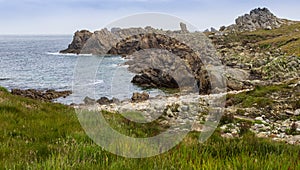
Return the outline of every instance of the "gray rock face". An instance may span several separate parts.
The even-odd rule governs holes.
[[[114,47],[108,51],[109,54],[120,55],[125,56],[133,54],[140,50],[153,49],[159,49],[166,50],[175,55],[180,59],[185,60],[187,64],[191,70],[197,82],[199,88],[199,92],[202,94],[211,93],[211,86],[207,70],[205,70],[203,61],[198,53],[189,46],[174,38],[170,37],[166,35],[153,33],[149,33],[147,34],[140,34],[129,37],[121,41]],[[141,85],[151,87],[158,87],[177,88],[178,86],[175,80],[167,74],[163,73],[162,69],[144,69],[141,76],[139,75],[134,78],[132,82]],[[177,82],[183,82],[181,78]],[[158,54],[162,57],[164,55]],[[168,58],[167,56],[163,58]]]
[[[81,53],[81,51],[87,41],[92,37],[93,33],[90,32],[86,30],[81,30],[83,31],[77,31],[74,35],[72,43],[69,45],[67,49],[60,51],[62,53],[73,53],[77,54]]]
[[[142,71],[142,74],[138,75],[135,76],[131,82],[135,84],[139,85],[143,87],[156,87],[160,88],[164,87],[169,88],[179,88],[179,87],[175,79],[169,75],[163,72],[161,71],[163,70],[156,69],[150,68],[152,69],[147,69]]]
[[[186,84],[194,86],[196,84],[201,94],[207,94],[211,92],[211,85],[207,71],[204,66],[207,65],[216,65],[220,64],[216,56],[216,52],[213,46],[204,34],[199,32],[188,32],[185,24],[180,23],[181,31],[168,31],[157,29],[151,27],[139,28],[133,28],[123,29],[115,28],[111,31],[107,30],[106,28],[92,33],[84,31],[75,33],[73,42],[70,44],[68,49],[62,51],[60,52],[67,53],[106,55],[119,55],[128,57],[142,51],[150,51],[147,55],[155,50],[162,50],[174,56],[162,55],[161,52],[156,55],[155,61],[147,62],[148,66],[144,64],[142,67],[136,67],[137,59],[145,55],[140,55],[134,59],[133,66],[129,67],[131,72],[133,68],[140,68],[133,71],[134,73],[148,75],[146,80],[141,78],[145,78],[145,76],[136,76],[134,83],[141,85],[146,85],[145,82],[150,81],[146,86],[155,87],[178,87],[174,81],[174,75],[180,87],[186,87]],[[177,69],[187,72],[190,72],[188,76],[183,76],[179,72],[173,71]],[[173,67],[165,74],[160,74],[165,72],[165,66]],[[179,61],[173,62],[168,62],[174,59],[175,55]],[[160,72],[153,70],[149,70],[149,68],[158,68]],[[190,77],[190,74],[195,81],[193,82],[189,81]],[[182,64],[177,64],[180,60]],[[164,63],[159,65],[154,63]],[[170,77],[170,72],[174,74]],[[86,37],[90,37],[87,41]],[[159,60],[162,60],[159,62],[155,62]],[[160,86],[163,84],[167,86]],[[160,83],[161,80],[164,83]]]
[[[227,30],[244,32],[245,31],[253,31],[259,29],[270,29],[279,28],[284,22],[283,20],[278,18],[266,8],[256,8],[249,13],[251,14],[246,14],[242,16],[238,17],[235,21],[237,23],[228,27],[227,26]]]
[[[181,32],[184,33],[188,33],[189,32],[187,28],[186,24],[185,24],[181,22],[180,24]]]

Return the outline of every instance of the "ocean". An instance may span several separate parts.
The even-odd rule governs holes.
[[[91,98],[97,99],[101,97],[106,97],[110,98],[114,97],[122,100],[130,98],[133,92],[144,90],[130,83],[131,80],[135,74],[130,73],[123,64],[125,61],[121,56],[101,56],[85,55],[59,54],[58,51],[65,49],[72,40],[72,36],[66,35],[62,36],[46,35],[33,36],[1,35],[0,38],[0,85],[10,90],[15,88],[24,89],[36,89],[41,90],[52,89],[60,91],[65,90],[73,90],[74,93],[68,97],[55,100],[58,102],[66,104],[75,103],[82,103],[83,99],[87,96]],[[78,69],[79,65],[87,70],[92,69],[93,76],[81,76],[82,80],[78,78],[82,68]],[[147,89],[152,97],[163,92],[153,89]],[[86,84],[89,87],[81,86],[83,87],[73,86],[74,82],[78,82],[82,85]],[[85,65],[82,63],[91,63],[95,63],[93,69],[89,64]],[[92,92],[86,92],[88,87]]]

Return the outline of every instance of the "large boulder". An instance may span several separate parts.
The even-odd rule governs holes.
[[[150,87],[163,88],[161,87],[168,88],[179,88],[179,87],[175,79],[168,74],[158,69],[148,68],[150,69],[143,70],[141,74],[134,76],[134,77],[131,82],[134,84],[141,85],[139,86],[146,87]]]
[[[149,94],[146,92],[140,93],[137,92],[133,93],[133,94],[132,98],[131,98],[133,102],[140,102],[145,101],[149,99]]]

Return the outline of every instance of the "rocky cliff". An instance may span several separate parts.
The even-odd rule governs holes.
[[[62,53],[72,53],[79,54],[84,46],[91,37],[92,37],[93,33],[89,32],[91,31],[86,30],[83,30],[75,32],[75,34],[74,34],[72,43],[69,45],[67,49],[60,51]]]
[[[127,62],[130,68],[140,68],[140,70],[134,72],[138,75],[131,81],[139,85],[150,87],[184,87],[197,84],[200,93],[209,93],[213,90],[209,78],[208,73],[203,66],[209,64],[214,65],[218,64],[213,45],[209,43],[208,39],[203,33],[197,32],[189,32],[185,24],[180,22],[180,31],[168,31],[157,29],[151,27],[141,28],[132,28],[124,29],[114,28],[110,31],[103,29],[92,34],[86,31],[78,32],[75,33],[73,41],[66,50],[60,51],[63,53],[74,53],[104,55],[118,55],[129,58],[134,62]],[[176,72],[175,68],[183,68],[179,70],[184,71],[190,75],[190,81],[187,81],[187,78]],[[169,62],[170,60],[175,61],[176,55],[178,58],[175,62]],[[155,57],[155,59],[149,61],[148,59]],[[161,55],[166,52],[171,54]],[[158,49],[162,51],[153,52]],[[143,50],[143,54],[138,53]],[[91,37],[87,40],[85,38],[87,37]],[[147,58],[143,58],[143,56],[147,56]]]
[[[287,23],[290,21],[283,19],[281,19],[277,17],[272,13],[271,13],[269,9],[265,8],[257,8],[250,11],[250,14],[246,14],[242,16],[240,16],[235,20],[235,24],[231,25],[226,28],[225,29],[229,31],[236,31],[241,32],[250,31],[254,31],[258,29],[269,29],[267,30],[278,28],[282,25]],[[221,28],[224,29],[224,28],[225,27]]]
[[[246,14],[237,18],[236,23],[227,27],[223,27],[218,31],[214,29],[205,33],[211,39],[213,44],[208,40],[204,34],[197,32],[189,32],[185,24],[180,23],[181,30],[177,31],[166,31],[150,27],[140,28],[130,28],[126,29],[114,28],[110,31],[105,28],[99,31],[92,33],[88,31],[81,31],[75,33],[73,41],[66,50],[60,51],[63,53],[90,53],[98,55],[120,55],[131,60],[125,64],[129,65],[129,70],[137,74],[132,82],[145,87],[181,87],[191,83],[194,78],[199,89],[207,93],[213,90],[210,84],[213,82],[216,84],[221,84],[214,75],[210,75],[209,79],[215,79],[208,81],[207,70],[204,69],[203,65],[216,65],[217,58],[221,60],[228,70],[226,74],[228,90],[239,90],[249,88],[256,84],[256,80],[262,81],[261,83],[266,83],[263,81],[282,81],[289,78],[299,77],[299,57],[300,51],[298,47],[300,43],[300,24],[296,22],[278,18],[266,8],[257,8]],[[164,54],[163,50],[170,52],[176,56]],[[159,49],[160,51],[146,51],[149,49]]]

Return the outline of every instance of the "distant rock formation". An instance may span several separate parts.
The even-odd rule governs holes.
[[[287,21],[286,20],[278,18],[272,13],[271,13],[269,9],[265,8],[257,8],[251,11],[250,10],[250,14],[246,14],[237,18],[235,21],[235,24],[229,26],[224,30],[235,31],[243,32],[248,31],[254,31],[258,29],[271,29],[278,28],[283,24]]]
[[[93,33],[89,32],[91,31],[85,30],[80,30],[82,31],[77,31],[74,35],[72,43],[70,44],[66,50],[59,51],[62,53],[72,53],[79,54],[84,46],[88,40],[92,37]]]
[[[194,79],[198,85],[200,93],[207,93],[211,91],[211,86],[209,78],[208,73],[205,69],[205,65],[201,59],[201,56],[188,45],[183,43],[177,39],[171,37],[166,35],[151,33],[146,34],[141,34],[132,36],[125,39],[121,41],[107,53],[111,54],[120,55],[124,56],[131,55],[140,50],[153,49],[159,49],[166,50],[170,52],[176,56],[164,55],[162,51],[153,55],[160,56],[159,60],[166,60],[162,62],[151,61],[147,63],[157,68],[147,68],[146,66],[142,69],[141,74],[134,77],[132,83],[140,85],[144,87],[156,87],[177,88],[185,86],[185,87],[189,86],[194,83],[190,80],[188,84],[182,84],[188,81],[182,77],[175,75],[171,72],[168,73],[163,71],[165,68],[171,65],[178,69],[180,66],[185,65],[190,68],[191,72],[194,76]],[[148,53],[144,53],[135,58],[134,66],[142,56],[150,56],[147,58],[152,58],[151,54],[153,51]],[[180,60],[187,61],[183,64],[177,63],[178,61],[170,62],[166,61],[176,57]],[[147,59],[142,59],[146,62],[147,62]],[[193,35],[189,37],[192,39]],[[163,68],[159,68],[160,65]],[[180,73],[184,75],[184,72]],[[170,74],[173,74],[171,77]]]
[[[171,88],[184,87],[197,84],[198,90],[201,94],[206,94],[212,91],[208,73],[205,69],[204,65],[217,63],[215,52],[213,45],[209,43],[207,38],[203,33],[197,32],[189,32],[185,24],[184,23],[180,23],[181,30],[177,31],[164,30],[160,29],[155,29],[149,26],[144,28],[130,28],[126,29],[114,28],[110,31],[105,28],[99,31],[92,33],[85,31],[76,32],[73,41],[66,50],[60,51],[63,53],[67,53],[105,55],[114,55],[129,56],[140,51],[151,49],[151,52],[130,59],[134,60],[129,68],[140,67],[140,70],[133,72],[138,74],[132,81],[136,84],[149,87],[164,87]],[[153,61],[145,62],[147,59],[141,62],[141,57],[146,56],[150,59],[152,55],[160,57]],[[162,55],[161,50],[158,55],[152,52],[156,49],[163,50],[171,55]],[[183,76],[183,72],[191,74],[193,76]],[[177,55],[177,60],[174,62],[168,62],[174,59]],[[169,67],[168,73],[165,67]],[[135,63],[144,63],[139,65]]]

